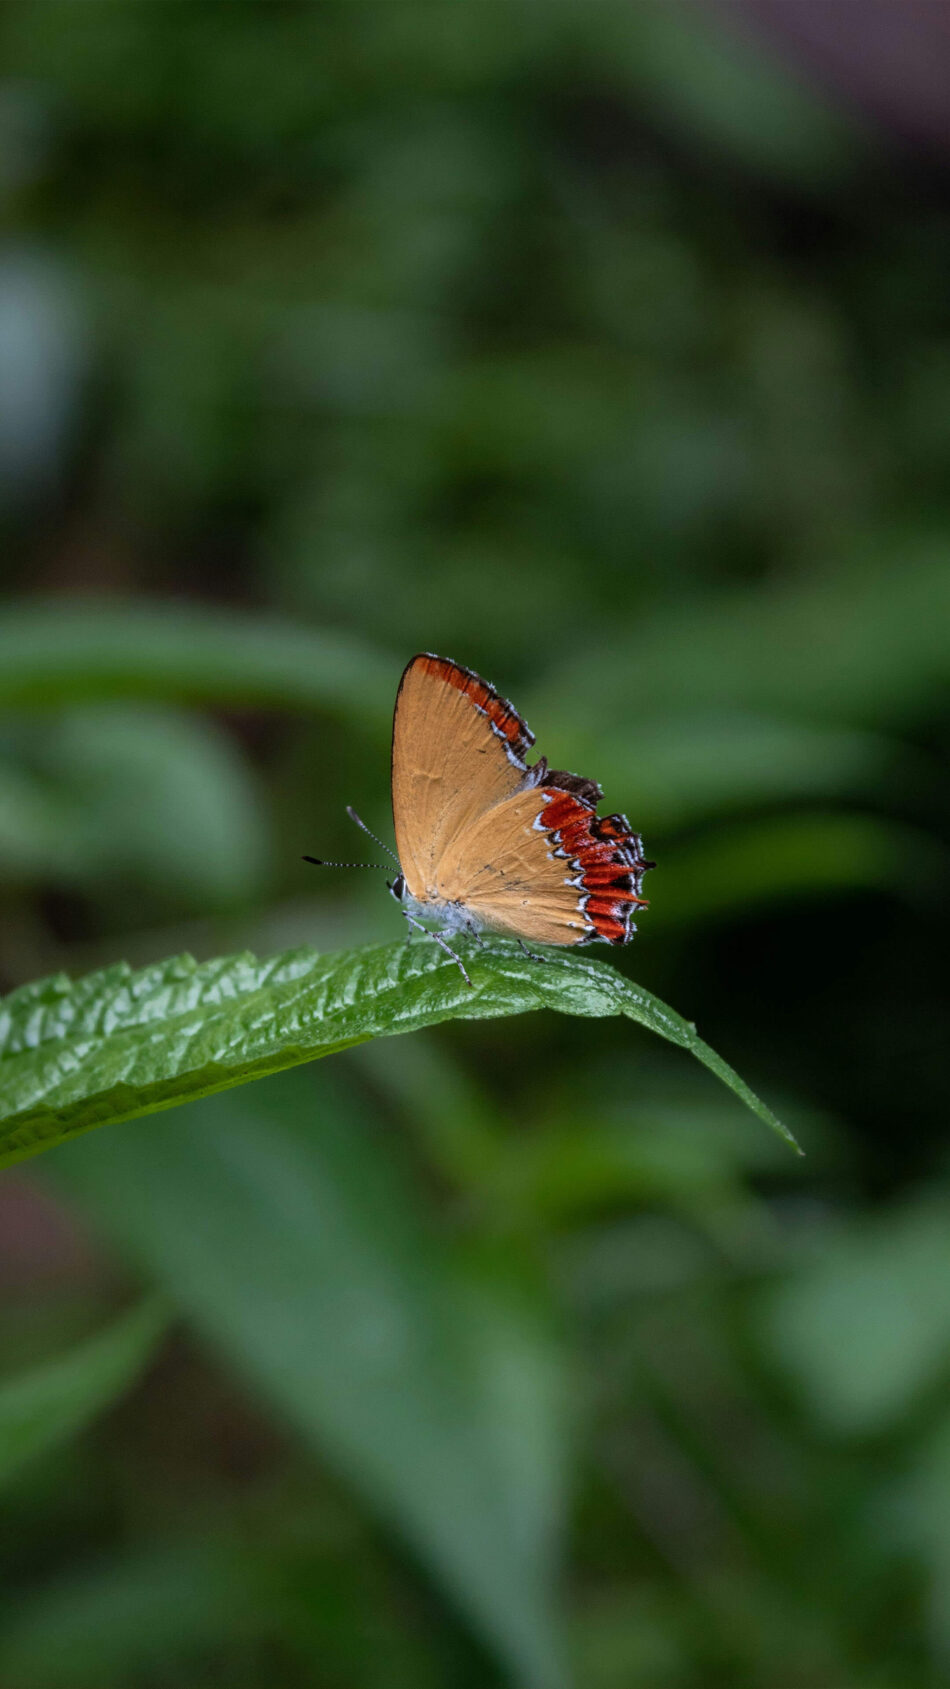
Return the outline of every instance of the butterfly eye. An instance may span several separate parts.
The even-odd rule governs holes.
[[[404,875],[400,874],[391,882],[387,882],[388,888],[395,899],[400,902],[402,901],[405,885]]]

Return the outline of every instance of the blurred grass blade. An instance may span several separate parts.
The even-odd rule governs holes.
[[[27,1462],[73,1436],[133,1383],[149,1361],[168,1322],[167,1311],[152,1300],[136,1308],[104,1332],[84,1341],[70,1352],[33,1368],[30,1372],[0,1385],[0,1488]]]
[[[139,1263],[389,1524],[395,1526],[505,1663],[517,1684],[552,1689],[563,1682],[554,1589],[557,1552],[563,1528],[563,1380],[558,1349],[546,1332],[544,1312],[514,1274],[472,1273],[426,1226],[413,1192],[352,1098],[326,1074],[290,1074],[243,1097],[219,1098],[142,1133],[88,1138],[58,1156],[52,1175]]]
[[[562,954],[542,962],[527,958],[513,942],[496,940],[490,947],[460,943],[474,986],[470,988],[453,962],[433,943],[395,944],[324,955],[308,949],[292,950],[263,963],[247,953],[199,965],[187,954],[135,972],[122,963],[74,982],[59,974],[21,989],[0,1001],[0,1167],[22,1159],[85,1129],[165,1108],[383,1035],[411,1031],[451,1018],[492,1018],[543,1008],[590,1017],[623,1014],[694,1054],[791,1145],[795,1141],[767,1107],[676,1012],[602,962]]]
[[[664,859],[664,905],[655,912],[663,923],[682,927],[796,899],[814,900],[834,893],[863,891],[912,899],[937,889],[945,882],[946,855],[928,835],[872,815],[814,811],[720,825],[697,834]]]
[[[202,716],[165,707],[101,705],[71,708],[35,722],[10,724],[5,736],[11,760],[0,762],[0,869],[12,867],[33,879],[49,873],[68,884],[94,888],[103,884],[133,886],[146,894],[146,908],[169,897],[176,909],[218,909],[259,892],[268,850],[260,797],[246,761],[231,738]]]
[[[565,694],[571,697],[576,734],[592,734],[606,717],[628,721],[676,712],[745,712],[830,724],[874,725],[910,719],[940,698],[950,675],[950,643],[945,636],[950,614],[950,580],[943,532],[930,539],[899,532],[873,535],[836,565],[753,588],[744,587],[660,609],[632,631],[621,630],[610,648],[589,649],[527,701],[529,721],[559,720]]]
[[[649,819],[651,837],[742,809],[878,790],[890,771],[906,762],[907,750],[883,734],[841,729],[823,722],[799,721],[745,711],[698,707],[689,712],[638,716],[636,733],[631,733],[628,711],[589,723],[585,732],[574,719],[555,718],[559,754],[572,767],[596,767],[604,790],[635,793],[637,815]],[[921,767],[921,782],[930,778],[931,769]],[[664,894],[668,859],[664,850]]]
[[[11,1590],[0,1606],[0,1680],[23,1689],[117,1689],[132,1683],[167,1681],[168,1661],[207,1660],[208,1651],[226,1644],[268,1641],[279,1629],[275,1597],[267,1601],[275,1576],[272,1558],[213,1540],[203,1541],[184,1536],[146,1549],[123,1542],[121,1555],[82,1557],[72,1574],[52,1571],[25,1595],[22,1589]]]
[[[8,604],[0,624],[0,709],[43,707],[91,699],[132,698],[299,707],[345,709],[349,716],[375,723],[389,719],[401,661],[388,658],[358,639],[253,614],[159,602],[126,605],[58,599],[55,603]]]
[[[793,1376],[815,1417],[838,1434],[875,1436],[909,1413],[918,1400],[942,1388],[950,1342],[950,1207],[941,1195],[839,1229],[827,1228],[814,1255],[784,1279],[764,1308],[764,1335],[772,1353]]]
[[[75,811],[49,783],[0,754],[0,873],[5,881],[36,878],[58,870],[70,845],[70,830],[75,820]]]
[[[746,169],[827,191],[829,180],[845,175],[859,154],[859,138],[842,111],[803,78],[794,77],[778,55],[759,44],[754,32],[744,27],[748,16],[740,11],[737,26],[727,7],[640,6],[631,8],[631,17],[603,32],[613,51],[611,73],[615,76],[618,58],[656,121],[683,146],[686,135],[706,154],[733,155]]]

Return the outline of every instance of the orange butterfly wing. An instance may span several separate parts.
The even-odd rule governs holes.
[[[599,818],[593,805],[547,781],[505,800],[456,839],[439,866],[439,895],[447,901],[460,901],[485,927],[538,944],[576,945],[600,938],[616,944],[627,942],[635,930],[631,916],[646,902],[640,895],[643,872],[652,865],[643,860],[642,844],[622,815]]]
[[[430,902],[436,895],[437,865],[453,839],[491,808],[523,787],[528,772],[523,753],[534,743],[533,735],[511,706],[479,677],[449,660],[423,653],[413,658],[403,673],[395,705],[392,756],[392,802],[397,851],[408,890],[417,899]]]
[[[571,946],[599,938],[622,944],[632,936],[634,910],[645,903],[640,894],[643,873],[652,865],[644,860],[641,840],[623,816],[598,817],[596,809],[601,793],[596,783],[567,773],[548,771],[545,758],[529,769],[524,757],[534,737],[512,706],[475,674],[446,659],[422,653],[406,666],[397,697],[394,721],[392,776],[393,811],[398,855],[409,894],[420,902],[460,904],[484,927],[534,942]]]

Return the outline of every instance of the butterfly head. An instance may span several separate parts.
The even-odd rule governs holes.
[[[402,903],[405,891],[405,880],[404,876],[401,872],[391,881],[387,881],[387,888],[393,896],[398,902]]]

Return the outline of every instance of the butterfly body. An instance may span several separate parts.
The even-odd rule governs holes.
[[[476,932],[480,930],[478,921],[465,907],[461,901],[449,901],[441,899],[435,894],[422,898],[415,897],[409,892],[404,876],[399,874],[390,889],[405,912],[420,921],[429,921],[448,934]]]
[[[412,927],[430,921],[447,934],[497,932],[531,943],[571,946],[599,940],[621,945],[633,937],[633,912],[646,903],[640,894],[643,873],[653,865],[644,860],[642,842],[623,815],[598,816],[601,789],[593,780],[549,769],[544,757],[530,767],[525,758],[535,738],[513,707],[479,676],[449,660],[425,652],[411,659],[402,677],[395,707],[392,762],[393,809],[400,874],[392,887]]]

